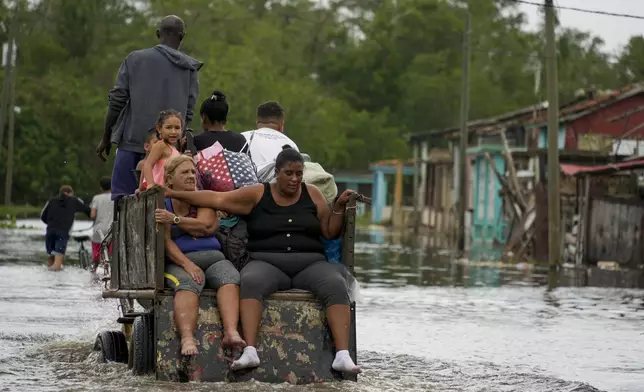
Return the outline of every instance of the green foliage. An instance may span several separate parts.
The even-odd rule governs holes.
[[[0,205],[0,229],[31,228],[24,225],[17,225],[17,219],[36,218],[40,215],[41,208],[28,205],[17,205],[8,206]]]
[[[231,106],[230,129],[242,131],[254,128],[255,106],[272,98],[281,102],[287,110],[286,131],[301,147],[328,170],[340,169],[367,170],[371,161],[408,156],[404,134],[451,126],[459,123],[464,1],[424,0],[331,0],[323,3],[311,0],[241,0],[233,1],[187,0],[96,0],[90,1],[52,0],[24,6],[19,14],[19,41],[18,104],[22,112],[17,116],[15,165],[13,191],[15,203],[40,204],[56,192],[61,184],[69,182],[84,199],[98,191],[98,178],[111,173],[112,161],[101,163],[93,152],[102,132],[107,96],[121,61],[131,51],[156,44],[155,25],[162,15],[177,14],[187,22],[187,37],[181,49],[206,63],[200,74],[201,101],[217,88],[226,92]],[[472,16],[471,118],[486,117],[545,100],[543,33],[526,31],[526,18],[512,1],[470,0]],[[612,88],[644,77],[644,37],[634,37],[615,62],[603,50],[601,40],[585,32],[560,28],[558,45],[562,102],[573,97],[577,88]],[[0,149],[0,180],[4,178],[6,137]],[[0,19],[9,26],[10,12],[0,5]],[[536,74],[542,80],[535,90]]]

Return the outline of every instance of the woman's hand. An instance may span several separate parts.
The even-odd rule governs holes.
[[[158,188],[163,192],[164,196],[165,197],[172,198],[172,195],[173,191],[165,185],[157,185]]]
[[[334,204],[333,209],[334,212],[341,212],[345,210],[346,205],[349,201],[350,196],[355,193],[352,189],[347,189],[340,195]]]
[[[155,219],[157,223],[166,224],[173,224],[174,222],[175,214],[174,214],[169,211],[165,209],[156,209],[155,212]]]
[[[183,266],[184,269],[191,277],[197,284],[202,284],[204,280],[204,274],[202,269],[192,262],[190,262]]]

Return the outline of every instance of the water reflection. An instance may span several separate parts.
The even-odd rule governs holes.
[[[527,264],[509,265],[498,262],[475,262],[464,259],[454,259],[452,252],[428,250],[426,238],[381,230],[366,230],[358,232],[356,248],[356,275],[359,281],[367,285],[402,286],[412,285],[423,286],[498,287],[504,285],[540,286],[548,281],[548,268],[536,268]],[[380,242],[372,242],[375,237]]]
[[[569,267],[552,270],[545,264],[517,263],[513,264],[496,261],[477,261],[457,257],[453,251],[430,249],[428,245],[428,238],[399,232],[388,232],[383,229],[358,231],[355,251],[356,263],[356,275],[361,282],[374,286],[392,286],[400,287],[409,285],[426,286],[499,287],[508,285],[521,286],[543,286],[548,290],[554,290],[558,287],[584,287],[588,285],[604,287],[614,287],[619,284],[623,287],[635,287],[644,288],[644,274],[637,271],[621,276],[612,275],[610,271],[594,271],[590,273],[583,267]],[[375,237],[379,242],[371,242]]]

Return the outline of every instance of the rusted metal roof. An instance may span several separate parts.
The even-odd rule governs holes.
[[[598,95],[595,97],[583,100],[575,104],[560,108],[559,119],[560,123],[569,122],[593,113],[607,106],[612,104],[639,94],[644,93],[644,84],[640,83],[634,83],[626,86],[620,89]],[[547,112],[546,114],[528,122],[528,124],[535,124],[542,123],[547,121]]]
[[[559,114],[560,122],[568,122],[595,112],[611,104],[644,92],[644,83],[640,82],[628,85],[620,89],[604,93],[597,94],[591,91],[573,101],[560,105]],[[541,124],[547,122],[547,115],[548,101],[492,117],[470,121],[467,125],[469,134],[479,134],[494,133],[515,124],[532,125]],[[459,126],[414,133],[407,135],[408,141],[420,140],[433,137],[454,136],[459,132]]]
[[[467,124],[468,129],[468,133],[485,133],[498,130],[501,124],[508,125],[516,123],[520,123],[526,119],[533,116],[538,112],[547,108],[547,102],[543,102],[536,105],[529,106],[493,117],[469,121]],[[458,133],[461,127],[450,127],[442,129],[436,129],[428,131],[418,132],[407,135],[409,140],[421,139]]]
[[[569,176],[574,176],[580,174],[599,174],[629,170],[644,168],[644,157],[640,157],[634,160],[623,162],[610,164],[589,166],[585,166],[573,164],[561,164],[560,167],[563,174]]]

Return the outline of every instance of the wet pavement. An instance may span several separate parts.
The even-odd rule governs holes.
[[[38,222],[26,221],[34,229],[0,230],[0,391],[274,391],[506,391],[565,392],[578,391],[644,391],[644,291],[594,288],[559,288],[550,292],[545,289],[546,273],[524,266],[501,269],[492,263],[482,264],[453,261],[446,255],[434,255],[406,244],[407,240],[383,231],[363,232],[356,247],[357,261],[356,274],[361,286],[357,317],[358,359],[366,371],[357,384],[348,382],[306,386],[272,385],[251,382],[239,384],[174,384],[158,382],[151,377],[134,377],[124,364],[99,364],[91,348],[98,331],[119,328],[115,321],[118,314],[115,300],[102,300],[99,286],[88,273],[69,263],[61,273],[48,272],[45,266],[44,230]],[[77,247],[72,241],[68,253],[74,257]],[[76,227],[88,226],[88,222],[79,222]]]

